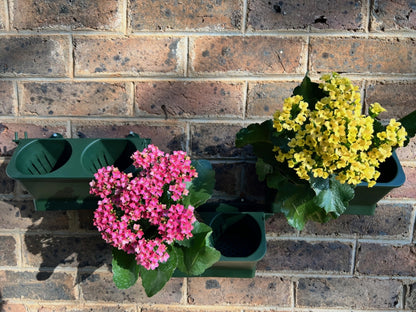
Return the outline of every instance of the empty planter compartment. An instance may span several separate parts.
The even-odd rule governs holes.
[[[119,170],[125,170],[132,165],[131,155],[137,150],[142,150],[150,143],[150,139],[143,139],[136,135],[132,135],[126,138],[114,139],[91,139],[87,138],[67,139],[57,137],[46,139],[24,139],[16,140],[18,145],[6,170],[8,176],[19,181],[34,198],[35,208],[40,211],[49,210],[74,209],[95,209],[97,204],[97,199],[89,194],[89,183],[93,178],[94,174],[99,168],[110,165],[119,166]]]

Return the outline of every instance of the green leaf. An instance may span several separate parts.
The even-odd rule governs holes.
[[[237,207],[223,203],[220,203],[216,209],[215,210],[215,211],[220,212],[237,212],[240,210]]]
[[[258,158],[256,164],[256,171],[259,181],[264,181],[266,178],[266,176],[272,173],[273,173],[273,166],[265,162],[264,161],[262,158]]]
[[[416,109],[415,111],[400,119],[399,122],[403,125],[406,130],[407,134],[407,139],[405,142],[404,146],[407,146],[411,138],[413,138],[416,134]]]
[[[311,177],[310,182],[311,187],[316,192],[315,202],[318,206],[322,208],[328,213],[333,213],[337,217],[341,215],[346,209],[350,200],[354,197],[354,189],[350,185],[346,184],[342,184],[333,176],[331,176],[326,179]]]
[[[246,128],[241,129],[236,135],[236,139],[235,141],[236,147],[242,147],[249,144],[253,144],[262,142],[265,143],[271,143],[271,135],[273,131],[273,120],[267,120],[260,124],[256,123],[250,125]]]
[[[186,208],[189,204],[196,208],[203,204],[211,198],[212,194],[215,184],[215,172],[212,167],[209,161],[205,160],[196,160],[192,162],[192,164],[198,173],[198,177],[192,180],[187,186],[189,192],[188,196],[184,197],[182,203]]]
[[[113,280],[116,286],[120,289],[125,289],[130,287],[134,285],[138,279],[139,271],[139,266],[137,263],[133,254],[129,254],[116,248],[113,248],[112,255],[113,255],[112,266],[113,276]]]
[[[168,260],[164,263],[160,263],[156,269],[152,270],[148,270],[142,266],[140,266],[140,275],[142,280],[142,284],[148,297],[151,297],[161,290],[170,279],[177,266],[178,262],[177,252],[173,246],[168,246],[168,252],[170,256]]]
[[[322,98],[327,96],[328,94],[326,92],[319,88],[319,84],[317,83],[312,82],[308,76],[308,74],[306,74],[301,84],[294,89],[293,94],[294,95],[300,95],[302,96],[304,101],[305,101],[309,104],[309,108],[311,109],[315,107],[316,102]]]
[[[193,236],[190,238],[191,246],[188,248],[182,246],[178,247],[178,269],[188,275],[200,275],[208,268],[218,261],[221,255],[215,248],[211,247],[209,238],[212,233],[212,229],[206,224],[196,221],[194,224],[194,228],[192,232]]]

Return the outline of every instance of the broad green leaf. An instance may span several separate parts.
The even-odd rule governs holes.
[[[407,146],[411,138],[415,136],[416,134],[416,109],[415,111],[400,119],[399,122],[403,125],[406,130],[407,134],[407,139],[405,143],[405,146]]]
[[[327,96],[328,94],[326,92],[319,88],[319,84],[317,83],[312,82],[308,76],[306,74],[301,84],[294,89],[293,94],[294,95],[300,95],[302,96],[304,101],[305,101],[309,104],[310,108],[311,109],[315,107],[316,102],[322,98]]]
[[[168,252],[170,256],[166,263],[160,263],[156,269],[152,270],[148,270],[141,266],[140,267],[140,275],[142,280],[142,284],[148,297],[151,297],[161,290],[170,279],[172,277],[173,273],[176,268],[178,263],[178,259],[177,255],[176,248],[169,246],[168,248]]]
[[[315,191],[316,195],[314,200],[317,205],[322,208],[328,213],[334,213],[337,217],[341,215],[346,209],[349,201],[354,197],[354,189],[350,185],[346,184],[342,184],[333,176],[331,176],[326,179],[311,177],[310,182],[311,187]]]
[[[138,279],[139,271],[139,266],[136,261],[134,255],[125,253],[127,252],[116,249],[118,248],[113,248],[112,255],[113,255],[112,266],[113,276],[113,280],[116,286],[120,289],[125,289],[130,287],[134,285]]]
[[[192,164],[196,169],[198,173],[198,177],[192,180],[187,186],[189,191],[189,195],[185,197],[182,202],[185,207],[191,205],[196,208],[205,203],[209,199],[211,198],[212,194],[215,184],[215,172],[212,167],[209,161],[205,160],[197,160],[192,162]]]
[[[273,120],[267,120],[260,124],[256,123],[250,125],[246,128],[241,129],[236,135],[236,139],[235,141],[236,147],[242,147],[246,145],[256,143],[262,142],[271,143],[271,134],[273,131]]]
[[[266,178],[266,176],[272,173],[273,173],[273,166],[265,162],[264,161],[262,158],[258,158],[256,164],[256,171],[259,181],[264,181]]]
[[[212,233],[212,229],[207,225],[196,221],[194,224],[194,228],[192,232],[193,236],[190,240],[191,244],[189,248],[182,246],[178,247],[178,269],[188,275],[200,275],[208,268],[218,261],[221,255],[219,251],[218,251],[210,245],[209,237]]]

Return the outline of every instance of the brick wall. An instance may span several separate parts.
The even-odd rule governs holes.
[[[117,290],[111,280],[109,250],[92,226],[90,211],[35,212],[30,197],[21,186],[6,176],[5,169],[16,146],[12,141],[16,131],[21,137],[26,130],[30,137],[48,137],[56,131],[67,137],[124,137],[130,130],[149,138],[164,150],[185,149],[194,157],[211,159],[217,174],[215,199],[261,201],[264,188],[256,182],[252,160],[241,150],[234,147],[234,135],[240,128],[252,122],[267,120],[308,70],[312,79],[317,79],[321,72],[340,71],[360,85],[365,104],[377,101],[390,110],[382,118],[400,117],[416,108],[416,3],[409,0],[296,1],[252,0],[151,1],[147,0],[70,1],[0,0],[0,304],[2,311],[133,311],[137,312],[176,311],[391,311],[416,311],[416,256],[414,227],[416,202],[416,140],[398,153],[408,177],[405,185],[382,200],[374,216],[345,216],[326,225],[309,224],[301,233],[291,229],[282,216],[277,215],[267,221],[268,251],[254,279],[200,278],[173,278],[162,292],[149,300],[140,285],[127,290]]]

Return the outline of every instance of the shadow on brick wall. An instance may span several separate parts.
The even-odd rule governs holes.
[[[39,212],[35,211],[32,202],[26,202],[20,206],[21,218],[27,218],[31,220],[31,224],[28,226],[24,236],[24,245],[25,251],[23,256],[24,260],[27,265],[40,268],[35,279],[42,281],[49,279],[56,270],[71,268],[76,269],[76,282],[83,280],[99,268],[105,267],[110,268],[111,260],[111,249],[109,245],[104,242],[97,231],[92,231],[81,229],[74,225],[74,219],[80,218],[78,212],[62,211],[57,211]]]

